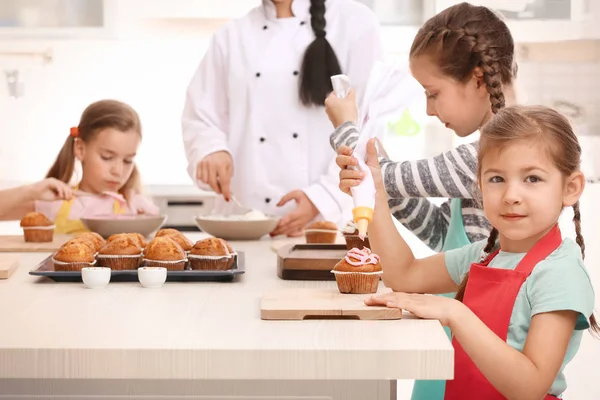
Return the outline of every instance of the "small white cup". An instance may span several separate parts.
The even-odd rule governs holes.
[[[103,288],[107,286],[110,280],[111,276],[111,269],[102,267],[84,267],[81,271],[82,275],[82,279],[85,286],[91,289],[99,289]]]
[[[167,269],[163,267],[142,267],[138,269],[138,279],[142,286],[146,288],[160,288],[165,283],[167,276]]]

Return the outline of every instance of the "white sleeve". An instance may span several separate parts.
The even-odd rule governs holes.
[[[367,83],[372,69],[375,62],[383,60],[383,53],[381,35],[378,21],[374,18],[370,22],[372,26],[360,34],[356,39],[352,41],[352,50],[349,54],[347,65],[347,71],[342,71],[349,76],[353,87],[356,91],[357,105],[361,105]]]
[[[359,34],[358,38],[352,41],[353,45],[347,60],[346,71],[342,71],[350,77],[353,86],[357,92],[357,100],[359,104],[363,94],[372,68],[375,62],[382,59],[382,47],[378,21],[374,17],[369,21],[371,26],[363,32]],[[319,177],[318,181],[303,190],[320,212],[323,218],[334,222],[343,221],[345,211],[350,210],[352,203],[351,197],[342,192],[339,188],[339,169],[335,162],[335,153],[332,151],[332,159],[326,172]]]
[[[228,144],[229,114],[227,92],[227,65],[225,61],[225,53],[216,36],[214,36],[210,46],[194,75],[188,87],[184,110],[182,117],[182,129],[184,146],[188,164],[188,172],[193,181],[204,190],[209,187],[197,180],[196,173],[197,165],[203,158],[212,153],[220,151],[229,151]]]

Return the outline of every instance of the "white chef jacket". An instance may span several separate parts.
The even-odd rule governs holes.
[[[277,19],[274,4],[269,0],[263,0],[263,4],[239,19],[232,21],[214,35],[209,48],[194,75],[188,89],[182,120],[183,139],[188,163],[188,172],[197,185],[205,190],[209,187],[196,179],[197,164],[207,155],[224,149],[232,155],[234,170],[231,185],[232,192],[241,203],[248,207],[273,215],[283,215],[296,208],[293,201],[281,208],[276,206],[283,195],[296,189],[303,190],[320,212],[318,219],[326,219],[341,224],[351,217],[352,199],[339,190],[339,169],[335,164],[335,154],[328,143],[332,128],[323,107],[305,107],[299,99],[299,73],[305,50],[315,37],[310,25],[309,0],[293,0],[292,7],[294,17]],[[326,37],[336,53],[343,73],[348,74],[360,100],[372,66],[382,55],[378,20],[369,8],[352,0],[326,0]],[[217,201],[223,201],[220,195]]]

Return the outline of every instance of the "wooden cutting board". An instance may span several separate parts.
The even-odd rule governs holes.
[[[72,238],[72,235],[56,234],[55,233],[53,242],[43,243],[32,243],[24,241],[23,235],[5,236],[0,235],[0,252],[52,252],[56,251],[67,241]]]
[[[290,280],[335,280],[334,275],[330,272],[337,263],[346,255],[347,251],[345,244],[288,244],[280,249],[277,256],[278,260],[277,264],[278,275],[281,279]]]
[[[20,260],[19,256],[11,254],[0,255],[0,279],[8,279],[17,268]]]
[[[394,320],[402,318],[402,310],[384,307],[372,307],[364,305],[364,299],[369,296],[365,294],[342,294],[336,289],[320,289],[290,288],[265,294],[261,301],[261,320],[294,320],[317,319],[350,319],[373,320]]]
[[[271,244],[271,250],[276,253],[281,249],[292,244],[306,244],[306,240],[303,236],[301,237],[293,238],[289,238],[277,240],[273,240]],[[337,236],[335,244],[345,244],[345,239],[341,234]]]

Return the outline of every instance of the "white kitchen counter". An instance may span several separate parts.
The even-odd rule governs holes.
[[[257,242],[233,242],[234,248],[246,252],[246,272],[239,281],[230,283],[168,283],[160,289],[144,289],[137,283],[112,283],[104,290],[90,290],[78,283],[56,283],[28,275],[28,271],[48,254],[22,254],[20,267],[10,279],[0,282],[0,398],[9,394],[53,394],[101,395],[112,398],[127,394],[182,395],[204,395],[203,399],[216,398],[263,399],[286,395],[293,399],[395,399],[395,379],[444,379],[453,377],[453,350],[438,321],[407,318],[399,321],[315,320],[303,321],[261,321],[260,316],[260,298],[265,291],[290,287],[335,287],[335,282],[282,281],[276,276],[276,256],[270,249],[270,240]],[[197,239],[203,234],[189,234],[190,238]]]

